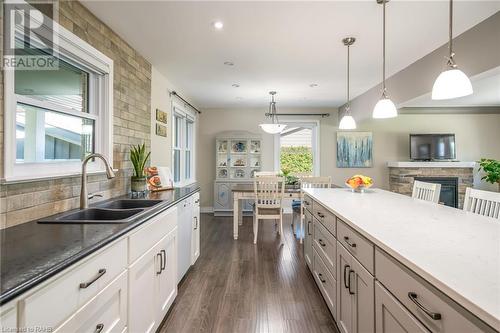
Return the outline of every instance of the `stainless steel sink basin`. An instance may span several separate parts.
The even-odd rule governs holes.
[[[90,223],[126,223],[132,221],[138,214],[143,212],[145,209],[111,209],[91,208],[86,209],[49,219],[43,219],[37,222],[42,223],[77,223],[81,224]]]
[[[149,208],[161,203],[161,200],[155,200],[135,199],[122,199],[108,202],[98,205],[99,208],[114,209],[128,209],[145,208]]]

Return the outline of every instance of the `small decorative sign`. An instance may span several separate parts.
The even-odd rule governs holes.
[[[167,137],[167,127],[158,123],[156,123],[156,135],[164,137]]]
[[[168,119],[168,115],[167,112],[161,111],[160,109],[156,109],[156,120],[165,124],[167,124]]]

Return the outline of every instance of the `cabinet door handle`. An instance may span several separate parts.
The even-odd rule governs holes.
[[[353,248],[357,247],[356,246],[356,243],[351,243],[349,242],[349,238],[348,236],[344,236],[344,240],[346,243],[348,245]]]
[[[350,269],[348,275],[348,280],[349,282],[348,287],[349,293],[350,295],[354,295],[356,293],[351,290],[351,288],[352,283],[351,282],[351,273],[355,273],[355,271]]]
[[[199,203],[199,199],[198,198],[195,202],[195,203]]]
[[[308,206],[311,204],[307,201],[304,201],[304,203],[307,207]]]
[[[161,271],[165,270],[166,266],[166,252],[163,248],[160,252],[162,257]]]
[[[79,288],[84,289],[90,286],[91,285],[106,273],[106,269],[102,268],[103,269],[99,269],[98,273],[92,280],[88,282],[80,283]]]
[[[415,304],[425,313],[432,319],[435,320],[440,320],[441,318],[441,314],[439,313],[432,312],[424,307],[424,306],[417,301],[418,296],[417,295],[415,292],[408,292],[408,296],[411,301]]]
[[[348,265],[344,265],[343,275],[344,281],[344,286],[347,290],[348,289],[351,287],[346,283],[348,282],[348,278],[346,277],[346,273],[349,268],[350,271],[350,266]],[[350,280],[349,281],[350,283]]]
[[[323,218],[326,216],[320,212],[317,212],[317,214],[320,218],[324,219]]]
[[[326,245],[326,243],[324,243],[322,239],[318,239],[318,243],[323,247],[327,246]]]
[[[101,333],[104,328],[104,324],[100,323],[101,324],[96,325],[96,329],[95,329],[94,333]]]
[[[307,224],[307,229],[308,235],[312,235],[310,232],[310,227],[311,221],[308,221]]]
[[[323,280],[323,275],[320,273],[318,273],[318,276],[321,282],[324,283],[327,281],[324,279]]]
[[[194,230],[197,230],[198,228],[198,218],[196,215],[194,218],[196,223],[195,226]]]
[[[162,273],[162,265],[163,267],[162,260],[162,256],[161,252],[158,252],[156,255],[156,256],[159,261],[158,261],[160,264],[159,271],[156,272],[157,276],[158,275]]]

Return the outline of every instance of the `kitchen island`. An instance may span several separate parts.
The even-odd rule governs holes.
[[[498,331],[500,326],[500,224],[497,220],[472,214],[457,209],[420,200],[378,189],[372,189],[364,193],[353,193],[348,189],[306,189],[304,203],[306,207],[306,236],[313,239],[305,242],[306,262],[308,257],[308,243],[313,249],[310,256],[320,258],[311,260],[313,266],[316,261],[325,270],[330,267],[331,279],[337,284],[336,292],[330,293],[332,312],[341,330],[345,332],[356,331],[355,319],[345,319],[345,308],[342,297],[344,286],[351,285],[352,264],[344,263],[343,254],[353,257],[354,265],[361,263],[360,268],[372,281],[361,278],[368,288],[374,283],[367,295],[374,297],[377,332],[389,330],[379,325],[387,324],[384,313],[388,308],[377,296],[388,290],[387,297],[394,297],[399,311],[408,310],[407,318],[412,326],[431,331],[450,332],[450,319],[459,314],[469,322],[474,322],[478,331]],[[443,300],[458,314],[436,313],[430,310]],[[413,282],[424,293],[430,290],[429,296],[417,296],[410,286]],[[312,267],[313,275],[322,283],[326,274],[318,272]],[[325,243],[325,234],[332,236],[333,241]],[[337,247],[328,254],[328,245]],[[355,293],[355,288],[349,288],[348,295]],[[461,319],[456,319],[454,325],[459,325]],[[433,295],[438,295],[434,304]],[[403,291],[406,286],[411,289]]]

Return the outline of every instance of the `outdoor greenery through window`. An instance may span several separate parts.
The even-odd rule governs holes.
[[[280,136],[280,167],[283,172],[291,174],[306,174],[313,175],[313,148],[312,144],[313,132],[311,128],[293,127],[289,126]]]

